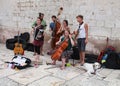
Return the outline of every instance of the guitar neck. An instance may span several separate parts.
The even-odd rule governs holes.
[[[19,30],[18,33],[18,44],[20,42],[19,39],[20,39],[19,36]]]

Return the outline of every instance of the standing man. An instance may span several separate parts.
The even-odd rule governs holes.
[[[56,43],[59,39],[58,34],[57,36],[57,31],[59,30],[56,30],[61,28],[56,28],[57,24],[58,23],[59,23],[57,18],[54,14],[51,18],[52,18],[52,22],[50,24],[50,28],[52,32],[51,39],[52,37],[51,44],[51,48],[54,50],[56,46]]]
[[[40,23],[44,26],[44,30],[45,30],[47,25],[45,20],[44,19],[44,14],[43,13],[39,13],[39,18],[40,18],[42,22]],[[33,24],[32,23],[32,28],[36,26],[37,26],[37,22],[35,20]]]
[[[76,36],[79,50],[80,60],[80,64],[83,65],[85,61],[85,53],[86,45],[88,42],[88,24],[84,23],[83,18],[83,16],[82,15],[78,15],[76,18],[78,23],[79,23],[79,27],[77,31],[76,32]]]
[[[42,22],[40,23],[44,26],[44,30],[45,30],[47,25],[45,20],[44,19],[44,14],[42,12],[40,18]]]

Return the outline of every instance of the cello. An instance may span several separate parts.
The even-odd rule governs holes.
[[[58,47],[53,54],[52,53],[51,59],[57,61],[55,60],[59,60],[62,53],[68,46],[68,39],[65,39]]]
[[[57,40],[58,42],[59,40],[59,39],[62,34],[57,34],[57,33],[61,27],[61,25],[59,21],[58,22],[58,18],[55,22],[55,26],[53,32],[53,36],[51,45],[54,50],[55,48]],[[62,6],[59,10],[58,15],[57,13],[57,18],[60,16],[63,10]]]
[[[65,38],[59,45],[60,46],[56,46],[56,48],[52,55],[51,54],[51,59],[57,61],[55,60],[59,60],[61,56],[61,55],[68,46],[69,45],[68,42],[69,38]],[[68,34],[73,35],[75,34],[74,30],[73,33],[69,34],[71,33]]]

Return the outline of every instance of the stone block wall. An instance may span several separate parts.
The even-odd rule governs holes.
[[[120,27],[120,5],[119,0],[0,0],[0,42],[5,42],[5,40],[14,36],[17,32],[19,30],[22,32],[28,31],[29,33],[31,30],[31,28],[32,22],[36,20],[36,16],[37,17],[39,12],[43,12],[45,15],[45,19],[47,23],[48,26],[46,32],[46,44],[49,37],[50,36],[49,29],[49,24],[51,21],[51,16],[53,15],[57,15],[58,11],[59,8],[62,7],[64,8],[63,12],[60,18],[62,19],[60,20],[66,19],[69,21],[69,25],[73,31],[74,30],[77,29],[78,25],[78,24],[76,21],[76,17],[79,13],[80,14],[84,15],[84,19],[86,23],[87,22],[89,26],[89,42],[87,46],[87,50],[90,52],[95,53],[100,53],[98,52],[102,49],[104,49],[106,42],[106,38],[109,37],[110,39],[109,44],[112,45],[117,48],[117,51],[120,51]]]

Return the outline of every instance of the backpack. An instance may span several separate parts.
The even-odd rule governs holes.
[[[114,51],[112,51],[108,50],[104,55],[101,60],[101,62],[102,66],[107,68],[114,69],[120,69],[120,55]]]
[[[73,53],[71,55],[71,59],[78,60],[80,59],[79,54],[79,50],[77,46],[73,46],[75,47],[72,47]]]
[[[100,62],[101,61],[103,56],[104,56],[105,53],[111,51],[109,52],[114,51],[115,51],[115,48],[111,46],[109,46],[104,50],[102,50],[98,56],[97,61]]]

